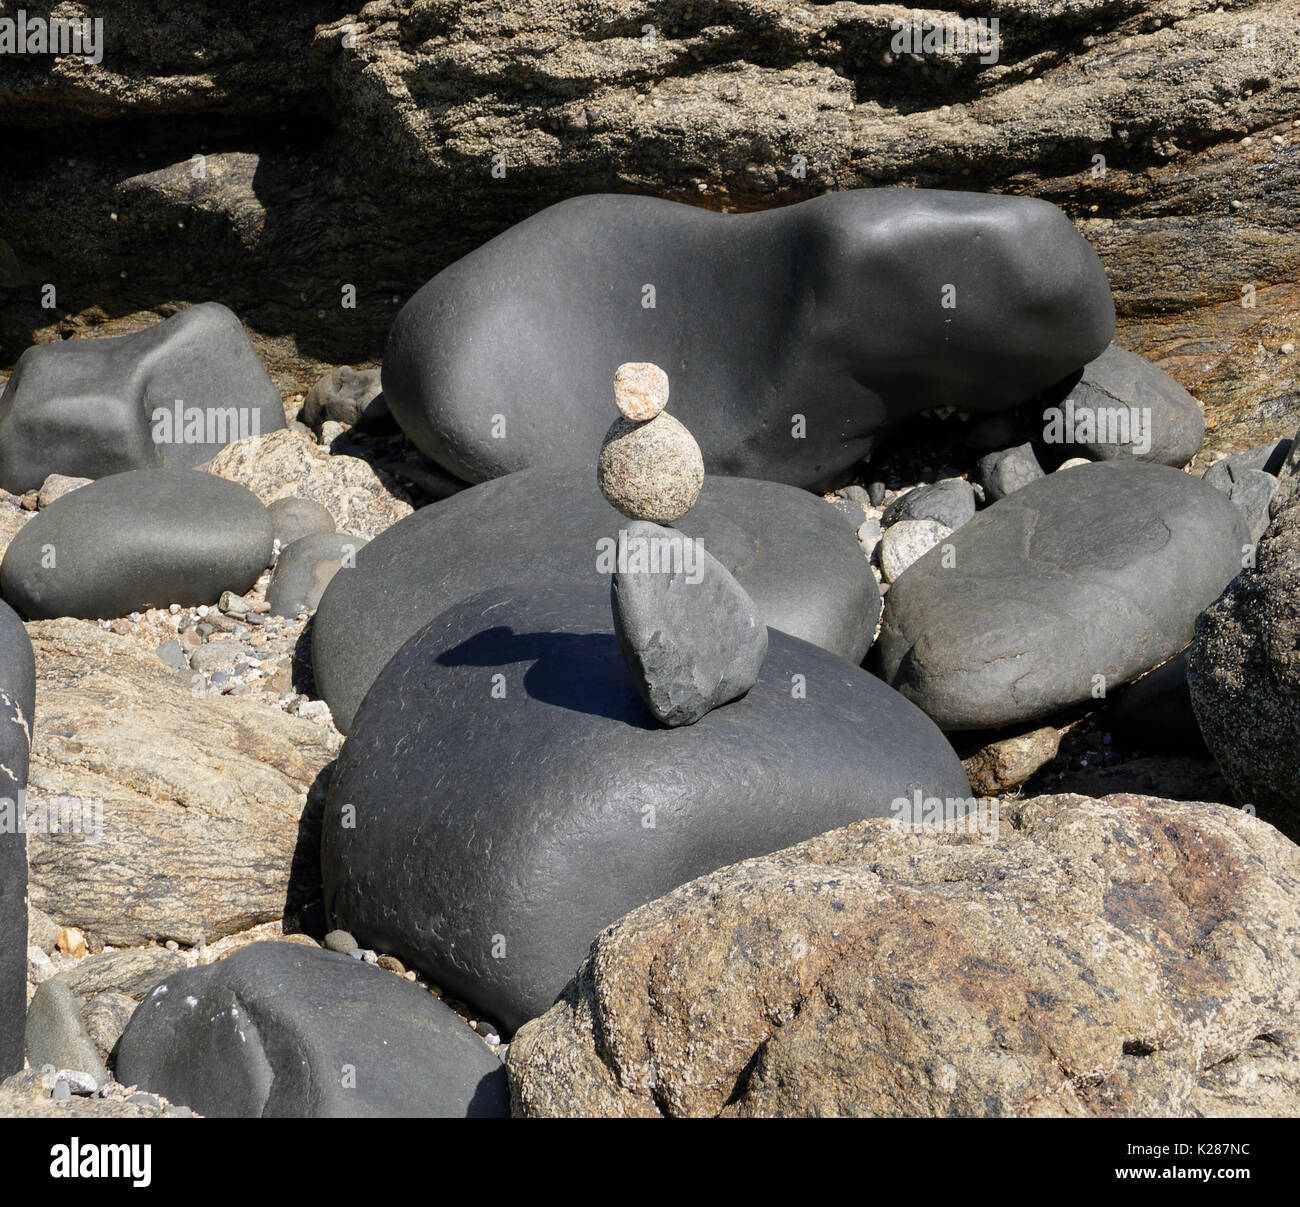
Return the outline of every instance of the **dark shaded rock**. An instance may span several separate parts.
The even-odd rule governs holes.
[[[105,1084],[109,1079],[102,1057],[82,1023],[79,1014],[82,1003],[66,984],[56,978],[44,982],[38,986],[27,1013],[25,1036],[27,1059],[33,1068],[55,1071],[69,1069],[88,1074],[94,1079],[96,1086]]]
[[[302,537],[282,549],[267,587],[266,596],[272,616],[294,617],[300,612],[311,612],[316,608],[327,586],[341,568],[355,569],[357,552],[368,543],[365,539],[348,534],[331,532]]]
[[[1025,444],[988,454],[979,460],[978,469],[987,500],[993,503],[1045,476],[1030,444]]]
[[[628,915],[600,934],[559,1003],[514,1036],[508,1059],[514,1113],[521,1116],[926,1117],[1106,1117],[1115,1119],[1292,1117],[1300,1110],[1296,1020],[1300,973],[1300,851],[1277,831],[1231,807],[1121,795],[1100,799],[1056,794],[1003,804],[993,835],[899,834],[883,821],[864,822],[696,880]]]
[[[373,430],[394,426],[381,392],[380,369],[356,370],[348,366],[340,366],[316,383],[305,397],[299,418],[302,423],[318,432],[325,422],[332,421],[365,430]]]
[[[958,478],[951,478],[920,486],[895,500],[884,512],[880,522],[886,527],[903,520],[932,520],[952,530],[959,528],[976,514],[974,495],[968,482]]]
[[[1098,460],[1136,459],[1179,467],[1186,465],[1202,447],[1206,427],[1200,404],[1179,383],[1149,361],[1112,343],[1101,355],[1044,395],[1043,441],[1070,456],[1085,455]]]
[[[929,719],[871,675],[816,647],[772,629],[761,676],[745,697],[686,726],[664,729],[648,712],[617,649],[606,588],[530,583],[466,599],[419,631],[385,667],[361,706],[338,760],[323,823],[322,860],[327,909],[363,946],[390,952],[510,1030],[549,1006],[596,933],[627,910],[696,875],[854,819],[910,809],[914,794],[966,801],[970,788],[953,751]]]
[[[20,357],[0,399],[0,486],[16,493],[39,487],[49,474],[94,478],[151,468],[188,469],[203,464],[230,442],[284,427],[282,400],[252,348],[236,315],[218,303],[196,305],[145,331],[116,338],[72,340],[30,348]]]
[[[0,602],[0,1078],[23,1067],[23,1021],[27,1012],[26,985],[26,953],[29,936],[27,895],[28,863],[26,835],[21,826],[27,782],[35,693],[34,657],[31,642],[19,617],[6,605]]]
[[[693,724],[712,710],[747,693],[757,679],[767,648],[767,629],[748,595],[735,579],[707,550],[681,534],[651,523],[633,521],[620,541],[620,569],[612,576],[611,591],[613,626],[623,658],[645,703],[657,719],[670,726]]]
[[[358,704],[385,663],[412,634],[454,603],[494,585],[512,581],[586,583],[603,591],[612,570],[616,534],[629,523],[601,495],[589,465],[584,469],[527,471],[469,489],[407,517],[360,552],[356,569],[335,577],[322,598],[313,624],[312,649],[316,683],[341,731],[347,732]],[[776,484],[708,476],[698,501],[680,526],[728,569],[752,597],[765,623],[859,663],[869,647],[880,608],[878,587],[850,529],[820,498]]]
[[[1188,654],[1188,685],[1200,731],[1237,797],[1294,838],[1300,838],[1300,614],[1300,499],[1294,496],[1283,505],[1257,547],[1255,567],[1244,569],[1213,604],[1197,619],[1195,637]]]
[[[1111,690],[1178,652],[1190,639],[1196,617],[1237,573],[1251,545],[1238,511],[1222,493],[1171,467],[1128,461],[1096,463],[1032,483],[988,508],[908,569],[888,592],[877,650],[881,675],[946,729],[987,728],[1035,719]]]
[[[0,587],[6,600],[30,618],[74,617],[117,617],[152,607],[214,603],[227,588],[240,594],[252,586],[271,559],[273,528],[267,509],[246,489],[211,475],[185,470],[143,470],[109,476],[66,496],[39,513],[10,543],[0,564]]]
[[[989,412],[1023,403],[1102,351],[1115,330],[1113,305],[1102,264],[1061,211],[1036,199],[942,191],[871,189],[831,193],[782,209],[726,216],[652,197],[597,195],[566,200],[520,223],[440,273],[403,306],[391,329],[383,364],[383,389],[396,420],[420,449],[459,477],[477,482],[529,467],[592,465],[608,426],[609,385],[620,362],[633,359],[661,365],[673,384],[673,413],[700,442],[707,471],[813,485],[838,476],[870,452],[879,434],[932,406]]]
[[[136,1012],[118,1044],[117,1079],[183,1103],[208,1117],[452,1117],[505,1115],[507,1106],[504,1072],[497,1058],[451,1009],[417,985],[344,955],[296,944],[261,942],[242,948],[217,963],[177,973],[155,989]]]
[[[304,537],[334,532],[336,528],[334,518],[327,508],[315,501],[293,497],[274,499],[267,507],[272,519],[274,535],[282,550],[295,541]]]
[[[1189,692],[1187,673],[1188,651],[1184,650],[1144,675],[1125,690],[1099,721],[1110,732],[1114,740],[1137,749],[1190,753],[1204,750],[1204,744]]]

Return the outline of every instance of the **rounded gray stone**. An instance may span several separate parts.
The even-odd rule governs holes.
[[[605,558],[628,521],[606,503],[588,466],[575,470],[531,470],[470,488],[401,520],[359,551],[356,568],[335,576],[321,599],[313,624],[312,647],[315,680],[339,728],[346,733],[359,702],[387,661],[409,637],[448,607],[489,587],[514,580],[584,583],[605,592],[613,567]],[[878,586],[850,528],[822,500],[803,491],[768,482],[708,476],[697,503],[679,525],[680,531],[696,538],[737,578],[759,609],[766,624],[806,639],[857,664],[870,646],[880,608]]]
[[[0,564],[0,586],[5,600],[31,619],[58,617],[111,618],[154,607],[215,603],[226,588],[241,593],[251,587],[270,560],[273,536],[271,517],[259,500],[242,486],[203,472],[164,469],[134,471],[103,478],[54,502],[28,522],[9,545]]]
[[[393,954],[510,1030],[549,1007],[599,931],[629,910],[700,874],[867,817],[885,816],[921,796],[968,799],[971,790],[956,755],[931,720],[873,676],[828,652],[772,629],[759,679],[743,698],[708,713],[693,725],[665,728],[649,713],[622,658],[612,626],[607,585],[529,584],[490,590],[464,601],[419,631],[388,663],[363,702],[339,756],[323,820],[322,865],[328,915],[364,945]]]
[[[508,1106],[504,1072],[498,1059],[450,1008],[421,988],[389,972],[341,954],[299,944],[266,941],[249,944],[216,963],[175,973],[152,991],[137,1010],[119,1041],[116,1078],[184,1105],[207,1117],[434,1117],[505,1116]]]
[[[998,500],[1045,476],[1030,444],[1025,444],[986,455],[979,460],[978,466],[981,480],[986,496],[991,503]]]
[[[1039,199],[959,192],[885,188],[834,192],[789,206],[730,216],[651,196],[589,195],[562,201],[521,222],[443,270],[406,303],[393,323],[383,361],[383,389],[393,415],[415,445],[457,477],[474,482],[537,466],[592,466],[609,423],[610,383],[619,364],[630,360],[659,364],[671,378],[673,412],[701,445],[707,471],[812,486],[838,477],[869,453],[881,434],[933,406],[988,413],[1028,401],[1104,351],[1114,331],[1114,309],[1105,272],[1095,252],[1059,209]],[[957,307],[941,305],[944,283],[956,287]]]
[[[293,497],[276,499],[267,506],[273,525],[275,539],[279,541],[282,550],[293,542],[304,537],[335,532],[337,523],[327,508],[312,500]]]
[[[282,401],[250,343],[236,314],[215,302],[190,307],[146,330],[119,337],[70,339],[31,347],[20,356],[0,399],[0,486],[17,494],[40,486],[50,473],[95,479],[136,469],[198,467],[232,441],[285,427]],[[182,401],[179,426],[176,422],[178,399]]]
[[[974,516],[976,509],[973,491],[969,483],[959,478],[950,478],[919,486],[903,495],[886,509],[880,521],[886,527],[903,520],[932,520],[952,530],[957,529]]]
[[[63,981],[56,978],[42,983],[37,989],[27,1013],[25,1032],[27,1059],[33,1068],[71,1069],[92,1076],[96,1086],[104,1085],[109,1079],[103,1060],[79,1017],[82,1002]]]
[[[944,542],[948,556],[936,548],[911,566],[888,592],[876,653],[881,676],[948,730],[992,728],[1035,719],[1092,698],[1099,683],[1111,690],[1174,655],[1190,641],[1196,618],[1238,572],[1250,541],[1239,513],[1226,496],[1192,476],[1169,467],[1126,461],[1096,463],[1036,481],[983,511]]]
[[[267,588],[266,596],[271,615],[289,617],[315,610],[326,588],[335,575],[346,566],[349,572],[355,568],[356,555],[367,543],[365,539],[345,533],[330,532],[307,536],[293,542],[281,551]]]
[[[1135,459],[1180,467],[1186,465],[1202,447],[1206,428],[1200,403],[1170,376],[1140,356],[1112,344],[1100,355],[1044,395],[1043,442],[1075,448],[1098,460]]]

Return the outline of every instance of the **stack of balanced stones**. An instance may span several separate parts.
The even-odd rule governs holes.
[[[746,694],[756,681],[768,649],[767,629],[753,600],[736,579],[698,540],[666,526],[682,518],[698,500],[705,478],[702,452],[688,429],[665,411],[670,389],[666,373],[655,364],[631,362],[619,366],[614,379],[615,403],[620,413],[603,440],[598,463],[598,483],[607,500],[633,522],[620,532],[618,564],[610,588],[615,632],[621,653],[649,710],[667,726],[690,725],[714,709]]]

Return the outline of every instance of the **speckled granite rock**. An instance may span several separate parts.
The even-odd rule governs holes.
[[[864,822],[708,875],[627,915],[601,934],[559,1002],[516,1034],[508,1058],[514,1112],[526,1116],[1251,1116],[1300,1114],[1300,964],[1300,850],[1270,826],[1231,807],[1128,797],[1047,796],[1003,806],[996,843],[952,835],[903,835],[884,821]]]

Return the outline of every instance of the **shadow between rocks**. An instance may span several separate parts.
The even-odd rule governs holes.
[[[297,836],[291,861],[282,922],[284,934],[304,933],[319,941],[323,939],[326,932],[323,896],[323,879],[320,860],[322,828],[325,803],[336,760],[332,760],[317,775],[308,791],[305,804],[299,819]]]

